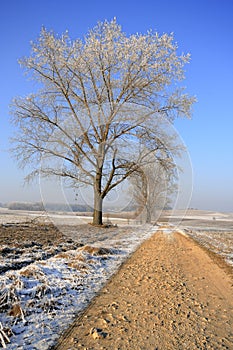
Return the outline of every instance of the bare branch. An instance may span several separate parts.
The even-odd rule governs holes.
[[[177,48],[172,35],[149,32],[144,35],[140,34],[125,36],[115,19],[109,22],[100,23],[83,39],[70,40],[67,33],[61,37],[47,31],[43,28],[37,41],[32,44],[32,54],[19,62],[39,85],[40,90],[24,98],[15,99],[12,112],[18,133],[15,137],[15,146],[13,152],[21,166],[30,166],[30,178],[40,173],[70,179],[72,186],[84,185],[92,186],[94,193],[94,223],[101,223],[102,201],[112,189],[135,174],[143,179],[141,170],[158,162],[168,173],[172,168],[171,154],[181,151],[176,139],[166,132],[166,124],[162,121],[164,117],[171,121],[180,116],[189,117],[194,99],[186,94],[181,87],[180,83],[184,77],[184,65],[189,62],[189,55],[177,55]],[[145,191],[145,185],[141,191]]]

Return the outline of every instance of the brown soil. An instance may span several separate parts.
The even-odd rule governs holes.
[[[131,349],[160,350],[233,349],[233,276],[215,262],[215,255],[210,255],[191,239],[178,233],[168,234],[161,230],[144,243],[123,265],[85,311],[76,320],[60,339],[54,349],[60,350],[87,349]]]
[[[6,245],[9,247],[19,245],[25,245],[25,242],[30,242],[34,240],[39,243],[44,244],[50,244],[48,243],[58,244],[64,240],[63,235],[54,225],[50,224],[45,225],[36,223],[37,224],[27,223],[23,224],[21,223],[17,224],[15,223],[9,224],[4,224],[0,225],[0,247]]]

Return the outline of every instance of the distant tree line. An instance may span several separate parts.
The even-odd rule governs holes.
[[[43,203],[39,202],[34,202],[36,203],[30,202],[11,202],[4,205],[4,206],[10,210],[16,210],[37,211],[43,211],[47,210],[51,211],[55,211],[76,212],[92,212],[93,210],[87,205],[73,204],[67,205],[69,204],[57,203],[52,203],[46,204],[46,207],[44,207]]]
[[[19,210],[36,211],[43,211],[44,209],[44,207],[42,203],[40,202],[34,202],[36,203],[28,202],[11,202],[6,204],[6,207],[11,210]]]
[[[89,206],[85,204],[72,204],[54,203],[49,203],[47,204],[46,205],[46,210],[58,211],[73,212],[93,212],[93,209]]]
[[[10,202],[8,203],[0,203],[0,207],[8,208],[10,210],[15,210],[36,211],[44,211],[49,210],[47,211],[69,212],[93,212],[93,208],[86,204],[75,204],[53,203],[48,203],[44,206],[42,202]],[[132,212],[137,210],[137,205],[130,203],[125,207],[123,211],[126,212]],[[112,208],[105,208],[106,213],[107,212],[114,212],[114,211],[118,212],[119,208],[115,207],[117,208],[110,207]]]

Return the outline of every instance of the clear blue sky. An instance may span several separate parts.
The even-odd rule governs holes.
[[[18,64],[17,59],[30,53],[30,40],[37,39],[42,25],[60,34],[67,29],[73,38],[82,36],[100,20],[116,18],[128,35],[137,32],[145,33],[148,29],[156,29],[159,33],[174,32],[175,40],[178,44],[180,52],[190,52],[192,56],[191,63],[185,67],[187,71],[185,84],[189,93],[197,96],[198,102],[194,108],[192,120],[177,120],[175,125],[189,150],[193,167],[194,177],[194,188],[190,206],[202,209],[229,211],[233,211],[233,47],[233,0],[139,0],[119,0],[115,1],[103,0],[41,0],[37,1],[29,0],[1,0],[0,5],[1,59],[0,69],[1,83],[0,123],[1,136],[0,143],[0,161],[1,165],[0,182],[0,202],[4,202],[16,200],[40,200],[37,183],[28,187],[23,187],[23,178],[25,174],[19,170],[7,151],[9,147],[9,138],[12,134],[12,127],[9,123],[9,103],[14,96],[25,95],[33,90],[31,83],[27,82]]]

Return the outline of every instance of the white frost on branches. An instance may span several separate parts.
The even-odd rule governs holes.
[[[94,195],[94,223],[101,223],[102,201],[110,191],[145,163],[145,158],[140,155],[138,146],[131,152],[129,145],[133,143],[146,146],[152,157],[156,158],[155,152],[160,146],[164,148],[157,133],[158,118],[165,117],[171,121],[180,116],[189,117],[194,98],[187,95],[179,84],[184,78],[184,65],[189,62],[190,55],[177,55],[177,47],[172,35],[165,34],[161,35],[152,31],[145,34],[126,35],[114,19],[110,22],[101,22],[82,39],[71,40],[67,32],[59,37],[52,32],[43,28],[37,41],[32,43],[32,52],[30,57],[21,59],[20,63],[34,80],[38,82],[39,90],[25,98],[16,98],[13,103],[14,122],[19,132],[15,137],[16,146],[14,152],[21,166],[29,165],[34,168],[28,177],[32,177],[41,172],[46,176],[55,175],[69,179],[73,187],[82,184],[93,186]],[[45,167],[41,164],[41,160],[50,157]]]

